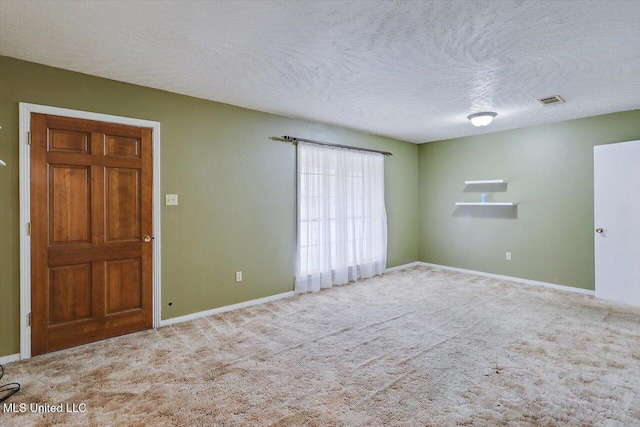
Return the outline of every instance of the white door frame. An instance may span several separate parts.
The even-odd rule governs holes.
[[[30,147],[28,139],[32,113],[37,113],[121,124],[148,128],[152,128],[153,160],[153,211],[152,215],[154,240],[153,247],[153,270],[152,274],[153,300],[153,327],[157,328],[160,324],[161,310],[161,233],[160,210],[161,206],[160,167],[160,122],[48,106],[19,102],[19,162],[20,224],[20,359],[27,359],[31,357],[31,328],[29,324],[29,315],[31,311],[31,241],[28,232],[28,225],[30,221],[30,206],[31,202],[30,183]]]

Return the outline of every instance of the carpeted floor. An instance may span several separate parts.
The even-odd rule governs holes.
[[[458,273],[419,267],[340,287],[67,350],[8,365],[4,381],[20,381],[24,389],[8,402],[50,404],[86,404],[86,413],[0,413],[0,425],[132,425],[161,426],[230,425],[354,426],[369,425],[640,425],[640,309],[607,303],[585,296]]]

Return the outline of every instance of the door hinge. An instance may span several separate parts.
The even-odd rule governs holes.
[[[31,133],[29,130],[27,133],[27,144],[30,145],[31,145],[32,141]]]
[[[28,326],[31,326],[32,318],[32,316],[30,312],[28,315]]]
[[[27,223],[27,235],[30,236],[31,236],[31,223],[29,223],[31,222]]]

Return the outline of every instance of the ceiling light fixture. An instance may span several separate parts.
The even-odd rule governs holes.
[[[471,122],[475,126],[488,126],[497,115],[497,113],[493,112],[481,112],[479,113],[472,114],[467,117]]]

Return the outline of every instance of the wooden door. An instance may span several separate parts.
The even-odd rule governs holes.
[[[152,129],[40,114],[31,114],[31,252],[32,356],[153,327],[152,326],[152,158]]]
[[[640,306],[640,140],[627,142],[594,146],[594,198],[595,264],[595,292],[597,297],[623,303]]]

